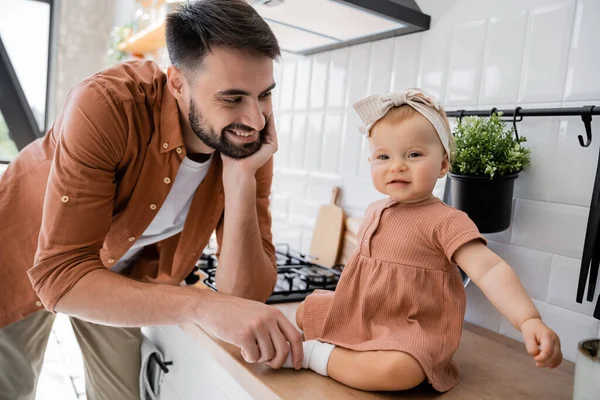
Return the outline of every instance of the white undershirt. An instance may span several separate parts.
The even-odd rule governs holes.
[[[186,157],[182,161],[170,191],[154,219],[142,235],[111,269],[116,272],[120,272],[136,259],[136,257],[145,246],[155,243],[177,234],[182,231],[195,192],[204,179],[208,171],[212,159],[212,155],[206,162],[202,163],[195,162]]]

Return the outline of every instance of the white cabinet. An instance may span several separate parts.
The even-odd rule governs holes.
[[[163,354],[166,360],[174,363],[169,367],[169,373],[164,373],[160,396],[161,400],[192,400],[202,399],[219,400],[223,399],[230,400],[239,400],[252,399],[248,392],[243,389],[208,352],[195,342],[178,326],[163,326],[159,327],[147,327],[142,329],[143,333],[152,341]]]

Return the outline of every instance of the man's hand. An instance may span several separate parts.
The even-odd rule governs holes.
[[[226,186],[228,182],[235,181],[236,177],[244,173],[254,176],[257,170],[267,163],[267,162],[278,149],[277,137],[273,114],[272,113],[266,121],[265,136],[264,141],[258,151],[251,156],[241,159],[234,159],[221,154],[223,162],[223,181]]]
[[[556,334],[538,318],[531,318],[521,324],[521,331],[523,335],[528,353],[533,356],[537,367],[544,367],[555,368],[561,363],[562,359],[560,340]]]
[[[293,364],[297,369],[301,368],[303,357],[302,339],[300,334],[291,322],[278,309],[258,302],[221,294],[214,297],[214,307],[209,311],[203,310],[199,321],[201,326],[210,333],[220,339],[241,348],[242,357],[249,363],[265,363],[270,367],[276,369],[282,367],[291,349]]]

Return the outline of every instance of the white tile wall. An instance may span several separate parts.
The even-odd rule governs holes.
[[[519,94],[519,103],[547,101],[558,101],[562,99],[564,88],[570,41],[572,29],[575,5],[575,0],[566,2],[560,2],[531,10],[529,14],[528,25],[525,41],[524,53]]]
[[[383,197],[370,183],[366,142],[357,130],[361,122],[350,105],[367,95],[419,86],[441,99],[447,109],[464,109],[567,107],[594,104],[600,106],[600,47],[597,42],[600,32],[600,0],[455,0],[449,1],[419,0],[422,9],[432,16],[432,28],[427,32],[350,47],[307,57],[285,55],[275,71],[278,86],[274,98],[280,146],[277,155],[272,207],[275,240],[306,251],[310,245],[312,225],[319,205],[329,202],[332,185],[342,186],[341,204],[349,216],[361,216],[368,204]],[[580,118],[530,118],[517,124],[520,134],[529,138],[526,145],[532,149],[532,165],[516,182],[512,224],[508,231],[487,235],[490,247],[511,264],[546,321],[560,334],[567,359],[574,359],[576,341],[588,336],[600,336],[598,321],[591,317],[594,303],[575,303],[576,287],[594,176],[600,145],[597,134],[589,148],[580,148],[576,136],[585,132]],[[518,339],[517,333],[474,285],[467,287],[468,301],[466,320]],[[593,120],[593,131],[600,135],[600,117]],[[440,196],[444,183],[440,180],[435,193]]]
[[[504,17],[493,17],[489,19],[485,50],[483,58],[482,75],[479,97],[479,103],[494,106],[498,104],[515,102],[518,89],[523,51],[523,41],[527,20],[525,11],[521,13]]]
[[[450,59],[448,69],[448,84],[444,104],[448,107],[456,107],[464,105],[476,104],[480,85],[481,67],[486,36],[486,21],[476,21],[455,27],[452,38]]]

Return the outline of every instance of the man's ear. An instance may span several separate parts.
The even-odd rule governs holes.
[[[183,74],[176,66],[170,65],[167,70],[167,76],[168,88],[171,93],[176,99],[180,101],[184,101],[186,96],[187,87],[187,83]]]

